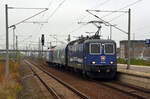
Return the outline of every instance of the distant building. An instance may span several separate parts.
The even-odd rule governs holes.
[[[131,40],[131,44],[130,51],[131,58],[140,59],[149,60],[150,58],[150,45],[145,44],[145,40]],[[127,54],[128,50],[128,41],[126,40],[122,40],[124,41],[120,41],[120,58],[127,58],[128,56],[128,52]]]

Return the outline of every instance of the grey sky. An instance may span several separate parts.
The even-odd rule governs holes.
[[[109,10],[117,10],[121,8],[131,4],[137,1],[139,1],[139,2],[132,6],[130,6],[121,10],[127,11],[130,7],[131,9],[132,13],[132,32],[131,37],[133,40],[133,33],[135,33],[135,39],[146,39],[150,38],[150,29],[149,31],[150,23],[150,5],[149,7],[150,1],[148,0],[66,0],[56,12],[53,16],[49,18],[52,13],[63,0],[0,0],[0,48],[5,48],[5,15],[4,10],[5,4],[9,4],[7,5],[13,7],[17,7],[44,8],[49,7],[48,11],[28,21],[44,21],[48,19],[49,17],[48,23],[43,25],[39,24],[21,24],[17,26],[16,33],[19,37],[19,47],[24,47],[27,45],[29,45],[30,41],[34,42],[38,42],[38,38],[42,35],[40,34],[45,34],[47,42],[48,41],[56,41],[49,35],[53,35],[56,34],[58,39],[61,41],[65,41],[65,38],[66,40],[68,34],[72,34],[70,35],[73,36],[88,35],[84,32],[96,31],[97,29],[95,26],[90,24],[85,26],[77,24],[78,21],[82,21],[85,22],[93,20],[98,20],[86,12],[84,11],[87,9]],[[21,10],[11,9],[13,10],[9,10],[9,25],[15,24],[16,23],[40,11],[38,10]],[[115,24],[122,29],[126,30],[127,32],[127,14],[123,14],[122,16],[115,20],[110,23]],[[127,35],[115,29],[113,29],[113,38],[117,43],[121,40],[123,40],[127,39]],[[109,27],[102,25],[103,26],[102,30],[102,34],[103,38],[107,39],[109,35]],[[109,21],[113,18],[121,14],[122,13],[115,13],[103,19],[107,20],[105,21]],[[12,45],[12,30],[11,28],[9,33],[10,41],[10,48]],[[93,13],[101,17],[109,13]],[[71,38],[74,39],[76,38]]]

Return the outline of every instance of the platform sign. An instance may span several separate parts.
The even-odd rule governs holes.
[[[146,44],[150,44],[150,39],[146,39],[146,43],[145,41]]]

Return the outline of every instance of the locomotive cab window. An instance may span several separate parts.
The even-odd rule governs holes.
[[[114,54],[114,44],[110,43],[106,43],[105,46],[105,54]]]
[[[101,52],[101,44],[99,43],[91,43],[90,46],[90,54],[100,54]]]

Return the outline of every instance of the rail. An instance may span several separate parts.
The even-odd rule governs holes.
[[[46,71],[42,68],[36,64],[32,62],[29,62],[32,64],[45,73],[56,80],[57,81],[66,87],[70,90],[72,91],[77,95],[83,99],[90,99],[90,98],[81,92],[74,88],[70,85],[61,80],[52,74]]]
[[[47,85],[41,78],[33,69],[29,64],[29,66],[30,68],[33,73],[41,82],[50,93],[52,95],[54,95],[52,96],[56,99],[61,99],[61,96],[60,98],[58,94],[57,96],[57,94],[52,88],[47,86]],[[26,62],[26,63],[30,64],[27,62]]]
[[[116,82],[98,82],[101,84],[105,86],[116,90],[131,96],[141,99],[148,99],[149,96],[146,96],[149,95],[150,95],[150,91],[142,89],[137,88],[137,87],[124,84],[120,82],[121,83],[119,83],[115,81]],[[120,86],[121,86],[121,88],[117,87]],[[145,95],[142,94],[146,93],[146,95]]]

